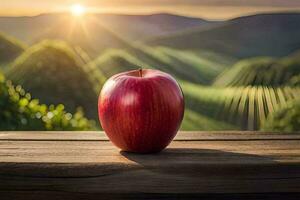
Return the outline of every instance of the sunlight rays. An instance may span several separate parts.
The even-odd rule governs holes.
[[[71,12],[73,16],[79,17],[83,16],[86,12],[86,8],[80,4],[75,4],[70,7],[70,12]]]

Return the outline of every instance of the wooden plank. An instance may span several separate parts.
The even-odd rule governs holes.
[[[288,197],[298,199],[300,195],[300,141],[297,134],[277,134],[263,133],[264,137],[258,137],[259,133],[253,133],[253,139],[249,140],[244,136],[251,133],[230,132],[232,140],[225,139],[226,133],[218,133],[219,135],[207,132],[194,132],[187,139],[174,141],[165,151],[155,154],[141,155],[121,152],[105,139],[99,139],[100,132],[86,133],[59,132],[53,133],[37,133],[30,132],[27,137],[24,133],[1,133],[0,148],[0,199],[84,199],[88,198],[115,199],[135,199],[139,198],[158,199],[174,199],[178,198],[187,199],[211,198],[218,199],[265,199],[288,199]],[[201,139],[197,140],[198,136],[199,133]],[[181,134],[185,137],[186,132]]]
[[[151,193],[95,193],[68,192],[60,191],[53,191],[50,190],[46,191],[14,191],[13,193],[9,192],[1,192],[2,198],[10,200],[24,200],[28,199],[33,200],[43,200],[47,199],[64,200],[72,200],[76,199],[81,200],[88,200],[93,199],[109,200],[113,199],[114,200],[118,199],[127,200],[134,199],[132,200],[140,199],[155,200],[159,199],[170,200],[174,200],[178,199],[182,200],[188,199],[197,200],[201,199],[202,200],[208,199],[219,200],[277,200],[299,200],[300,194],[298,193],[269,193],[249,194],[245,193],[237,194],[200,194],[173,194]]]
[[[107,163],[124,161],[124,157],[117,148],[107,141],[55,141],[57,142],[49,141],[0,141],[0,163],[7,162],[30,162],[28,163],[35,162],[40,163],[44,162],[49,163],[82,163],[95,162]],[[168,156],[177,155],[177,151],[183,153],[182,156],[194,155],[194,153],[199,153],[199,155],[191,158],[202,158],[201,163],[216,161],[215,159],[212,160],[207,158],[208,160],[203,159],[205,155],[214,157],[217,155],[211,154],[215,151],[218,152],[230,152],[256,155],[260,158],[273,156],[269,159],[274,159],[279,162],[287,162],[300,161],[300,141],[296,140],[289,140],[285,141],[208,141],[173,141],[166,151],[166,153],[150,155],[136,155],[142,158],[146,158],[156,163],[158,158],[164,158],[164,156]],[[231,161],[231,158],[223,157],[220,164]],[[235,160],[236,162],[240,161],[243,162],[246,160]],[[226,156],[228,154],[221,154],[222,156]],[[181,162],[183,160],[178,160],[177,162]],[[218,159],[220,157],[218,153]]]
[[[214,132],[196,131],[186,132],[188,131],[180,131],[174,139],[178,141],[193,140],[197,141],[198,140],[210,141],[211,140],[300,140],[300,133],[276,133],[264,132],[242,131],[219,131]],[[69,131],[63,132],[56,131],[52,132],[33,131],[9,132],[5,132],[1,131],[0,134],[0,140],[11,140],[15,141],[22,140],[49,141],[58,140],[81,141],[107,141],[108,139],[103,131],[72,132]]]
[[[245,193],[300,192],[300,141],[281,141],[192,141],[186,142],[176,141],[165,151],[159,154],[140,155],[121,152],[108,142],[88,141],[62,141],[56,142],[42,141],[0,141],[0,187],[2,191],[24,191],[33,190],[46,191],[50,189],[56,191],[92,193],[171,193]]]

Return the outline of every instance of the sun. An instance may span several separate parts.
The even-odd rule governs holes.
[[[83,6],[79,4],[75,4],[70,7],[70,13],[71,11],[72,15],[77,16],[81,16],[85,14],[86,10],[87,9]]]

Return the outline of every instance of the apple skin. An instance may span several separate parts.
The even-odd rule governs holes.
[[[144,69],[142,70],[135,70],[121,73],[113,76],[105,83],[100,94],[98,104],[99,117],[101,125],[107,135],[114,145],[118,146],[122,151],[141,153],[152,153],[162,151],[172,140],[180,127],[184,114],[184,97],[180,86],[172,76],[158,70]]]

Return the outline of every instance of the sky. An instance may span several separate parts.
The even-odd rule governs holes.
[[[248,15],[258,13],[267,12],[300,11],[300,0],[0,0],[0,16],[22,16],[27,15],[31,16],[43,13],[56,12],[63,12],[68,11],[72,4],[80,4],[86,7],[88,11],[93,12],[117,13],[134,14],[145,14],[162,12],[166,12],[190,16],[195,16],[210,19],[225,19],[232,18],[244,15]]]

